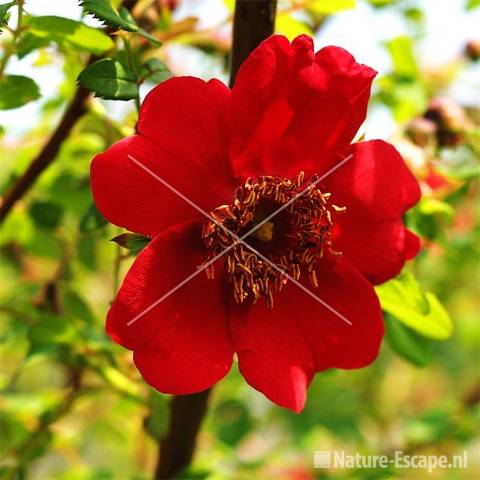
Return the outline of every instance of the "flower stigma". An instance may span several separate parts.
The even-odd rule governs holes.
[[[205,264],[226,249],[230,247],[226,255],[226,269],[227,277],[233,286],[233,297],[238,304],[250,299],[254,303],[261,297],[265,298],[269,306],[273,308],[273,295],[282,291],[288,280],[286,274],[298,281],[303,273],[307,276],[312,286],[318,287],[316,268],[317,264],[327,251],[337,256],[342,254],[332,248],[332,219],[331,210],[341,213],[347,209],[330,203],[331,193],[322,191],[315,182],[319,176],[313,175],[308,182],[304,182],[304,173],[300,172],[295,178],[288,178],[273,176],[261,176],[257,178],[248,178],[243,185],[236,188],[231,205],[221,205],[211,212],[212,220],[203,225],[202,238],[208,252]],[[214,268],[211,263],[206,270],[208,278],[214,278]],[[251,232],[244,240],[247,245],[239,243],[232,247],[238,240],[232,233],[239,238]],[[266,262],[261,256],[268,258],[278,269]],[[290,205],[276,213],[286,203]]]

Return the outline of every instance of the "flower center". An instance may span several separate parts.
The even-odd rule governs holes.
[[[267,221],[259,226],[252,234],[252,236],[263,242],[269,242],[272,240],[274,231],[274,223],[270,221]]]
[[[233,286],[233,297],[239,304],[250,298],[255,303],[261,296],[265,297],[269,306],[273,306],[273,294],[281,291],[288,280],[286,274],[296,280],[300,279],[302,273],[306,274],[314,287],[318,286],[315,266],[323,256],[326,248],[333,255],[342,255],[332,249],[331,230],[333,225],[330,209],[340,212],[345,211],[345,207],[339,207],[329,203],[330,193],[322,192],[315,182],[318,177],[314,175],[308,182],[304,182],[304,175],[301,171],[295,178],[288,178],[269,176],[262,176],[255,179],[248,178],[243,186],[237,187],[231,205],[221,205],[211,212],[213,219],[204,225],[202,237],[208,251],[206,263],[228,249],[225,254],[227,275]],[[212,264],[206,269],[208,278],[213,278],[214,272]],[[242,238],[244,243],[237,240]]]

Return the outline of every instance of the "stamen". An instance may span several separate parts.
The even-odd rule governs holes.
[[[235,243],[235,238],[226,231],[230,231],[240,237],[272,213],[302,192],[289,206],[257,229],[244,241],[260,252],[281,270],[274,268],[242,243],[238,243],[226,253],[226,270],[228,278],[233,285],[233,296],[237,304],[249,299],[254,303],[263,296],[269,306],[273,307],[273,294],[282,291],[288,280],[287,274],[298,281],[304,271],[313,287],[318,287],[318,280],[315,268],[318,262],[324,255],[325,248],[334,255],[342,255],[332,248],[331,231],[333,223],[330,207],[337,213],[343,213],[347,208],[327,203],[332,195],[328,192],[324,192],[314,183],[318,176],[314,175],[305,187],[304,173],[300,172],[294,179],[271,176],[263,176],[256,179],[247,178],[243,186],[236,188],[232,204],[219,206],[211,213],[216,222],[211,221],[203,226],[202,237],[208,251],[207,262]],[[213,278],[214,274],[213,264],[207,270],[207,278]]]

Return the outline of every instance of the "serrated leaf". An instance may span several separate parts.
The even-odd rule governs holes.
[[[166,65],[160,60],[156,58],[152,58],[143,63],[141,67],[141,75],[144,81],[148,81],[153,82],[158,84],[166,80],[172,76],[172,73]]]
[[[399,355],[414,365],[421,367],[425,366],[430,362],[431,356],[431,350],[432,342],[404,325],[395,318],[385,314],[386,332],[386,339],[392,349]]]
[[[3,4],[0,4],[0,27],[2,27],[1,26],[5,24],[7,20],[6,16],[8,11],[15,3],[14,1]],[[0,29],[0,33],[2,31],[1,28]]]
[[[410,328],[424,336],[438,340],[442,340],[450,337],[452,332],[452,323],[450,317],[435,295],[429,292],[423,293],[412,273],[405,269],[398,277],[383,284],[376,287],[375,289],[380,299],[382,309]]]
[[[40,16],[38,17],[31,17],[28,21],[28,33],[37,37],[54,41],[60,45],[71,47],[91,53],[99,55],[113,48],[114,44],[110,37],[100,30],[86,25],[81,22],[57,16]]]
[[[132,32],[138,31],[138,27],[132,19],[125,19],[113,8],[108,0],[81,0],[80,4],[84,11],[99,20],[112,27]]]
[[[160,46],[161,42],[143,29],[139,27],[134,19],[127,9],[121,7],[118,11],[114,9],[108,0],[82,0],[80,4],[85,12],[93,16],[105,24],[118,29],[140,34],[154,44]]]
[[[137,255],[151,240],[150,238],[142,235],[131,233],[125,233],[117,236],[111,240],[124,248],[128,249],[133,255]]]
[[[38,85],[31,78],[17,75],[5,75],[0,81],[0,109],[4,110],[17,108],[22,106],[29,102],[40,98],[40,91]]]
[[[97,97],[114,100],[130,100],[138,97],[138,86],[136,82],[136,76],[122,64],[116,60],[110,59],[102,59],[90,65],[79,74],[78,82],[85,87],[94,92]]]

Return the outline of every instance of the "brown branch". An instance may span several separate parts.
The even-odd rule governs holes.
[[[233,27],[233,42],[231,62],[231,71],[230,86],[233,86],[237,72],[243,62],[254,49],[264,40],[274,33],[275,18],[277,2],[276,0],[236,0]]]
[[[167,434],[162,440],[160,444],[160,453],[155,471],[155,479],[160,480],[173,478],[190,464],[192,459],[195,448],[196,440],[203,418],[207,410],[207,404],[209,395],[211,390],[206,391],[194,394],[182,396],[175,396],[170,403],[170,421],[169,430]]]

